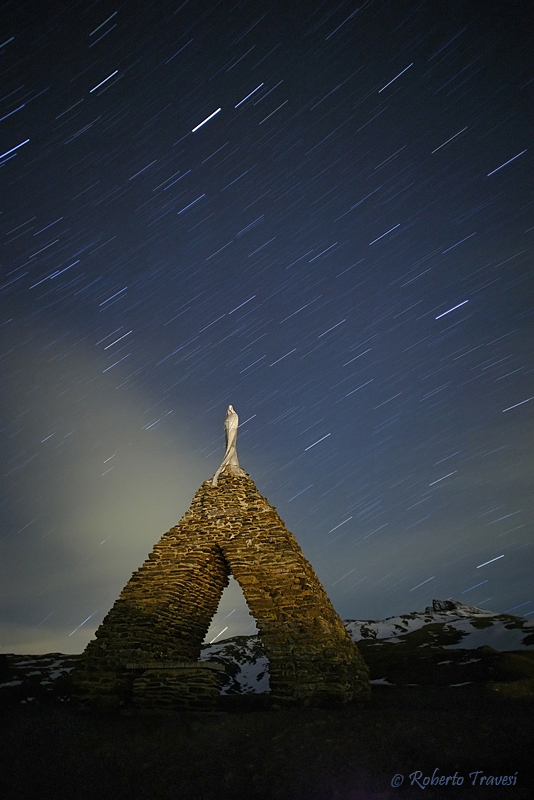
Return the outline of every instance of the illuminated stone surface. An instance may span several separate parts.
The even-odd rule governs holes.
[[[246,474],[235,475],[228,464],[220,473],[217,486],[206,480],[195,495],[188,511],[177,525],[164,534],[142,566],[132,576],[84,652],[81,666],[74,676],[81,702],[128,705],[144,708],[205,708],[215,703],[219,692],[216,673],[190,665],[192,669],[132,670],[132,662],[197,662],[206,633],[231,574],[238,581],[258,628],[269,662],[271,694],[276,703],[287,704],[346,703],[369,692],[368,669],[298,544],[277,513]]]

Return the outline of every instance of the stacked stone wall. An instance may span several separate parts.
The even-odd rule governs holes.
[[[184,707],[192,707],[195,681],[215,687],[216,677],[171,676],[167,671],[134,679],[124,666],[127,662],[148,660],[155,661],[198,660],[202,644],[230,574],[238,581],[256,622],[270,663],[271,695],[281,703],[346,702],[369,691],[367,668],[312,568],[274,508],[261,496],[249,476],[236,476],[228,468],[222,472],[215,488],[209,480],[202,484],[181,522],[164,534],[142,566],[132,576],[85,651],[80,677],[85,700],[106,696],[111,704],[118,698],[136,698],[134,705],[146,708],[158,694],[170,698],[162,702],[172,708],[180,707],[180,693],[184,699]],[[198,689],[199,705],[206,704],[206,691]]]
[[[165,670],[151,669],[144,672],[134,679],[132,687],[132,704],[134,708],[143,711],[173,712],[179,710],[211,710],[215,708],[220,691],[220,685],[216,675],[208,670],[192,665],[190,669]]]

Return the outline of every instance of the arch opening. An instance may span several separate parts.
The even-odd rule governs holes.
[[[251,636],[259,633],[256,620],[251,612],[241,586],[230,571],[228,584],[224,589],[220,598],[218,607],[212,619],[203,643],[204,646],[237,636]]]

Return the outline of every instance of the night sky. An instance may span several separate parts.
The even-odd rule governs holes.
[[[2,3],[0,136],[2,256],[0,293],[1,441],[1,644],[3,652],[81,652],[130,576],[164,532],[179,521],[202,481],[212,477],[224,454],[223,418],[230,402],[240,415],[239,461],[293,532],[342,618],[375,619],[425,608],[435,596],[525,616],[534,613],[533,574],[532,417],[534,398],[533,144],[534,68],[527,2],[382,0],[272,3],[197,0],[111,3]],[[255,629],[234,586],[213,622],[207,640]]]

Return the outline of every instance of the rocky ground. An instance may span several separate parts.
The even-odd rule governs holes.
[[[79,711],[69,705],[69,675],[59,669],[57,655],[39,658],[24,661],[27,676],[4,680],[0,774],[0,798],[44,798],[132,800],[228,800],[253,797],[263,800],[384,800],[399,797],[509,798],[530,800],[534,793],[534,773],[531,752],[533,738],[534,698],[528,689],[533,679],[524,675],[534,670],[532,654],[456,650],[450,664],[436,665],[437,654],[432,655],[414,671],[413,657],[397,643],[395,670],[382,647],[362,645],[374,682],[370,700],[335,709],[272,710],[268,694],[231,694],[221,697],[218,713],[177,713],[173,716],[140,716],[125,712],[106,715]],[[480,785],[481,777],[513,776],[516,784],[502,786]],[[422,786],[425,778],[456,777],[455,785]],[[59,675],[49,684],[43,682],[45,660],[49,671]],[[398,773],[405,776],[401,787],[393,787],[390,783]],[[441,683],[431,682],[438,673]]]
[[[3,709],[0,792],[1,798],[65,798],[69,800],[145,800],[220,800],[246,798],[268,800],[384,800],[392,798],[510,798],[526,800],[533,796],[534,778],[531,753],[534,699],[503,697],[481,685],[457,687],[400,687],[374,686],[370,701],[337,709],[268,710],[261,696],[222,698],[218,714],[182,713],[172,717],[105,715],[76,711],[67,702],[10,704]],[[481,777],[513,776],[516,785],[494,786],[480,785]],[[433,774],[435,779],[456,775],[456,784],[421,787]],[[393,787],[391,781],[399,774],[404,776],[401,787]]]

